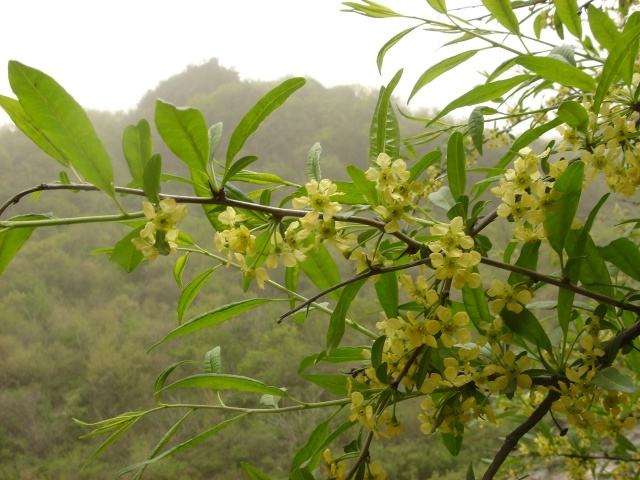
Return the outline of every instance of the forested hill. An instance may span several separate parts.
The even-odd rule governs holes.
[[[84,431],[73,423],[72,417],[90,421],[153,405],[152,386],[156,374],[176,360],[194,359],[196,372],[204,352],[221,344],[225,371],[259,378],[270,384],[300,389],[294,366],[307,352],[321,351],[326,318],[312,315],[304,324],[275,325],[278,308],[265,308],[248,318],[240,318],[146,354],[145,349],[176,324],[175,302],[180,292],[171,275],[173,258],[162,258],[127,275],[104,255],[88,255],[97,248],[108,247],[128,231],[123,225],[104,225],[99,227],[81,226],[37,230],[0,279],[0,479],[111,479],[122,466],[145,459],[172,419],[141,421],[129,434],[83,470],[79,469],[99,441],[76,439]],[[261,159],[254,168],[303,182],[306,154],[315,141],[323,144],[322,169],[326,177],[342,178],[345,164],[366,165],[369,125],[377,94],[350,87],[325,88],[312,80],[266,121],[244,148]],[[211,60],[164,81],[146,94],[134,110],[124,113],[89,113],[115,164],[117,184],[125,185],[129,180],[121,148],[123,128],[146,117],[152,125],[155,98],[202,109],[208,124],[224,121],[226,138],[248,108],[275,83],[240,81],[236,73]],[[242,478],[238,462],[249,460],[278,479],[318,419],[310,412],[285,418],[252,419],[233,425],[199,448],[150,468],[148,478],[182,480]],[[438,444],[420,434],[415,418],[408,417],[403,440],[387,442],[381,455],[394,479],[460,478],[468,465],[448,456]],[[0,129],[0,197],[4,200],[20,189],[58,179],[59,164],[37,151],[23,135],[6,126]],[[78,215],[114,209],[99,193],[44,192],[39,198],[27,198],[8,213],[51,212],[57,215]],[[240,278],[225,270],[208,283],[191,310],[195,313],[242,296]],[[218,414],[191,420],[185,427],[184,435],[193,434],[222,419]],[[185,173],[178,161],[157,140],[154,145],[171,173]],[[373,325],[378,315],[365,300],[354,302],[355,313]],[[183,227],[196,235],[198,209],[192,207]],[[209,267],[193,260],[189,260],[185,281]],[[470,448],[490,447],[469,437]],[[212,248],[210,232],[201,242]],[[320,393],[305,390],[306,399]],[[412,471],[403,467],[409,457]],[[167,192],[180,186],[168,183]]]

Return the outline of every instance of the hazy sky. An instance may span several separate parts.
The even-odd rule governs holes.
[[[397,19],[376,20],[342,12],[341,2],[336,0],[152,0],[112,0],[108,1],[54,0],[13,0],[3,4],[3,25],[0,31],[0,65],[0,93],[12,96],[6,76],[6,61],[15,59],[44,71],[54,77],[85,107],[110,110],[133,108],[143,94],[162,80],[181,71],[189,64],[199,63],[216,56],[224,67],[234,68],[244,78],[273,80],[289,75],[314,77],[326,86],[357,83],[376,88],[388,81],[398,68],[407,67],[397,93],[405,99],[422,70],[436,61],[459,51],[437,51],[438,47],[447,40],[424,32],[416,32],[388,54],[382,76],[378,74],[375,62],[377,52],[387,39],[412,23]],[[416,96],[412,106],[441,106],[468,88],[471,69],[461,73],[454,73],[434,83],[427,93]],[[425,0],[387,0],[386,4],[398,11],[431,14]],[[2,115],[0,123],[9,121]]]

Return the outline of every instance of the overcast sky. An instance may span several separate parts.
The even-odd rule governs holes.
[[[398,91],[399,96],[405,99],[422,71],[436,61],[461,50],[437,50],[447,40],[425,32],[416,32],[388,54],[382,74],[378,73],[375,61],[378,50],[389,37],[414,23],[396,19],[371,19],[358,15],[341,12],[341,2],[336,0],[152,0],[112,0],[108,1],[56,0],[13,0],[3,4],[3,24],[0,30],[0,94],[12,95],[6,76],[6,61],[13,59],[42,70],[55,78],[85,107],[108,110],[128,109],[134,107],[143,94],[162,80],[183,70],[186,66],[217,57],[222,66],[235,69],[242,78],[273,80],[289,75],[313,77],[326,86],[345,84],[360,84],[376,88],[388,81],[398,68],[407,67]],[[414,98],[414,106],[441,106],[468,89],[471,73],[481,65],[477,55],[477,63],[461,73],[451,73]],[[433,16],[425,0],[387,0],[386,4],[396,10]],[[8,122],[7,117],[1,116],[0,123]],[[478,83],[481,77],[474,77],[474,83]]]

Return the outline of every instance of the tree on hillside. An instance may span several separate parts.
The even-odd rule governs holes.
[[[290,77],[268,91],[239,119],[222,147],[226,129],[220,121],[208,127],[202,112],[157,99],[153,113],[155,128],[167,148],[188,167],[189,178],[163,175],[163,158],[152,143],[150,122],[143,119],[123,130],[123,147],[132,180],[125,186],[115,185],[111,159],[83,109],[53,78],[16,60],[9,63],[9,80],[16,99],[2,96],[0,103],[20,130],[66,170],[59,183],[41,184],[11,196],[0,208],[2,216],[29,193],[56,190],[88,195],[101,191],[114,205],[109,213],[61,218],[43,214],[20,215],[0,222],[0,273],[37,228],[72,224],[121,222],[131,229],[108,253],[127,272],[162,256],[177,255],[173,275],[181,286],[183,271],[194,264],[207,267],[183,288],[177,304],[178,321],[150,350],[220,324],[242,314],[280,306],[279,323],[301,321],[311,312],[327,315],[324,350],[310,353],[297,368],[298,375],[324,393],[273,385],[225,368],[221,345],[204,352],[204,364],[181,361],[165,367],[155,381],[156,406],[83,425],[90,436],[105,435],[96,456],[144,418],[179,413],[178,419],[143,460],[121,471],[140,479],[148,466],[195,447],[224,429],[250,418],[324,410],[326,415],[292,457],[289,479],[387,479],[384,465],[371,452],[416,424],[425,435],[439,434],[452,456],[461,453],[466,433],[477,423],[494,430],[508,420],[510,430],[489,462],[468,465],[467,478],[514,477],[559,458],[572,478],[637,478],[640,462],[632,433],[638,413],[636,385],[640,358],[635,342],[640,333],[638,218],[615,219],[614,199],[635,199],[640,181],[640,64],[640,14],[632,1],[578,3],[574,0],[484,1],[476,7],[447,7],[445,0],[428,0],[423,17],[406,16],[382,4],[367,0],[344,3],[349,10],[372,18],[405,18],[415,23],[391,39],[379,50],[378,65],[382,69],[385,55],[405,37],[426,29],[448,34],[447,47],[467,48],[427,68],[416,81],[411,96],[475,55],[487,55],[486,82],[468,89],[430,118],[414,118],[423,124],[420,133],[402,138],[392,95],[403,73],[400,69],[380,91],[369,128],[368,167],[347,166],[348,181],[327,178],[322,172],[322,145],[314,142],[307,151],[303,186],[260,167],[249,139],[276,109],[295,100],[306,80]],[[191,302],[224,267],[241,272],[241,288],[250,294],[191,316]],[[177,226],[201,207],[214,237],[214,249],[205,248]],[[375,289],[380,320],[368,323],[352,315],[349,308],[366,287]],[[223,419],[186,440],[177,440],[182,428],[209,412],[217,412]],[[491,167],[475,166],[489,146],[503,145],[503,156]],[[194,195],[173,195],[162,182],[170,180],[190,185]],[[270,478],[257,466],[245,462],[242,467],[250,479]],[[123,208],[122,196],[143,197],[141,211]],[[447,116],[464,107],[474,107],[465,122],[449,121]],[[438,139],[446,139],[446,148],[420,149]],[[299,288],[306,281],[318,291],[305,297]],[[507,59],[494,66],[492,62],[497,51],[507,52]],[[401,409],[413,410],[412,419],[400,418]],[[198,81],[189,95],[199,94]]]

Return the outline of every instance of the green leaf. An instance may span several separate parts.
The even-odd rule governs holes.
[[[636,386],[634,381],[614,367],[610,366],[598,371],[593,379],[593,383],[605,389],[619,391],[625,393],[634,393],[636,390]]]
[[[262,97],[244,116],[234,130],[231,136],[226,153],[225,171],[229,168],[235,156],[239,153],[247,139],[256,131],[259,126],[272,112],[278,108],[296,91],[303,86],[306,82],[304,78],[291,78],[281,83]]]
[[[477,151],[482,155],[483,151],[484,131],[484,118],[483,111],[484,107],[476,107],[472,112],[469,117],[468,124],[468,130]]]
[[[64,166],[69,166],[69,160],[62,151],[58,149],[34,123],[32,119],[26,114],[20,102],[12,98],[0,95],[0,105],[18,128],[28,137],[44,152]]]
[[[309,151],[307,156],[306,169],[307,178],[310,180],[315,180],[319,182],[322,178],[320,166],[320,157],[322,150],[320,143],[316,142]]]
[[[484,5],[499,23],[512,33],[519,35],[519,22],[513,11],[510,0],[483,0],[482,2]]]
[[[584,164],[580,161],[576,161],[568,166],[564,173],[556,180],[552,192],[552,203],[546,208],[545,213],[544,225],[549,243],[561,257],[567,235],[569,231],[579,204],[580,196],[582,188]]]
[[[284,397],[288,394],[283,390],[277,387],[267,385],[257,380],[247,377],[235,375],[207,373],[208,374],[198,374],[183,378],[169,385],[162,388],[161,392],[182,388],[191,388],[206,389],[220,391],[235,391],[260,394],[267,394],[279,397]]]
[[[562,103],[559,108],[557,113],[559,118],[568,125],[586,134],[588,129],[589,119],[586,109],[580,104],[574,101],[569,100]]]
[[[187,310],[194,300],[205,283],[217,269],[217,267],[203,272],[194,278],[183,290],[178,301],[177,308],[178,323],[181,324]]]
[[[136,125],[130,125],[124,129],[122,144],[123,152],[133,179],[133,184],[139,186],[143,186],[143,174],[146,163],[150,160],[152,153],[152,141],[149,123],[144,119],[139,121]]]
[[[164,369],[157,377],[154,383],[154,394],[159,402],[159,398],[158,394],[164,387],[168,378],[171,374],[175,370],[179,367],[190,364],[195,362],[191,360],[182,360],[172,364]]]
[[[465,285],[462,291],[464,307],[477,330],[483,322],[493,322],[493,316],[490,312],[488,303],[483,289],[481,286],[476,288],[471,288],[467,285]]]
[[[468,60],[476,54],[478,50],[469,50],[443,60],[430,67],[424,71],[415,84],[407,101],[410,102],[414,95],[418,93],[421,89],[441,75],[445,73]]]
[[[210,127],[208,131],[208,148],[207,161],[212,162],[214,158],[222,136],[223,130],[223,122],[218,122]]]
[[[328,251],[324,245],[320,245],[313,253],[309,253],[304,261],[299,264],[302,270],[319,290],[325,290],[340,282],[340,275],[336,264]],[[338,299],[339,292],[336,291],[331,294]]]
[[[556,7],[556,11],[560,19],[569,32],[579,39],[582,37],[582,26],[577,3],[577,0],[553,0]]]
[[[380,89],[378,100],[372,119],[369,135],[369,155],[370,161],[374,162],[380,153],[386,153],[392,158],[396,158],[399,156],[400,138],[399,126],[391,102],[391,96],[402,75],[403,71],[401,68],[394,76],[386,87]]]
[[[221,188],[233,177],[238,173],[243,170],[249,165],[253,163],[259,159],[255,156],[246,156],[241,158],[232,164],[231,167],[227,169],[223,177],[221,184]]]
[[[515,265],[532,270],[537,270],[538,259],[539,255],[539,248],[541,244],[541,241],[536,241],[524,243],[517,261]],[[512,272],[507,280],[510,285],[515,285],[522,282],[526,282],[530,279],[526,275],[520,274],[516,272]]]
[[[444,13],[445,14],[447,13],[446,0],[427,0],[427,3],[435,10],[440,13]]]
[[[396,317],[398,313],[399,295],[397,277],[395,272],[388,272],[376,277],[375,288],[379,302],[388,318]]]
[[[431,166],[435,164],[440,162],[442,155],[440,150],[434,150],[426,154],[417,162],[410,169],[410,174],[409,181],[414,181],[425,171]]]
[[[519,75],[508,79],[501,80],[477,86],[451,102],[440,111],[432,121],[428,123],[433,123],[446,115],[452,111],[461,107],[474,105],[480,103],[497,99],[517,86],[532,78],[530,75]]]
[[[204,368],[205,373],[211,373],[218,374],[222,373],[222,368],[221,347],[217,346],[207,352],[204,357]]]
[[[144,166],[143,179],[143,189],[147,198],[153,203],[157,205],[160,201],[159,195],[161,187],[160,185],[161,167],[162,163],[160,154],[154,154]]]
[[[597,291],[609,296],[613,296],[613,292],[612,283],[609,272],[599,249],[594,243],[589,235],[585,246],[585,250],[580,270],[580,282],[591,290]]]
[[[515,313],[505,309],[500,314],[506,326],[524,339],[546,350],[551,353],[552,349],[551,342],[544,329],[534,315],[526,308],[519,313]]]
[[[445,446],[449,452],[452,456],[456,456],[460,453],[463,440],[463,435],[456,435],[449,433],[442,433],[441,435],[442,441]]]
[[[590,4],[587,9],[588,19],[590,28],[595,38],[602,47],[609,51],[614,49],[621,35],[615,23],[606,12]]]
[[[378,205],[377,189],[376,191],[375,183],[367,179],[364,171],[357,167],[350,164],[347,168],[347,172],[353,181],[354,184],[357,189],[364,197],[370,205]],[[342,197],[339,198],[342,202]]]
[[[475,475],[473,467],[473,463],[470,463],[467,470],[466,476],[466,480],[475,480]]]
[[[1,275],[10,262],[31,235],[34,229],[35,228],[19,228],[4,230],[0,230],[0,273]],[[28,215],[21,215],[10,218],[9,221],[29,221],[50,218],[43,215],[30,214]]]
[[[323,374],[302,374],[303,378],[317,385],[326,391],[337,396],[343,397],[347,395],[347,377],[343,375]]]
[[[634,12],[627,21],[627,25],[615,46],[610,52],[605,63],[600,76],[593,102],[593,110],[598,115],[601,104],[611,85],[618,76],[625,60],[630,51],[629,48],[640,36],[640,12]]]
[[[384,334],[375,340],[372,346],[371,351],[371,364],[374,369],[378,369],[378,368],[382,363],[382,361],[384,346],[387,338]]]
[[[326,340],[326,348],[327,354],[331,355],[338,346],[345,332],[345,321],[349,306],[352,302],[361,288],[366,283],[366,279],[363,279],[349,284],[343,288],[335,308],[331,315]]]
[[[201,433],[169,449],[149,460],[129,466],[119,472],[118,471],[118,476],[122,476],[130,472],[147,466],[165,458],[172,456],[180,452],[194,447],[205,441],[216,433],[227,427],[236,421],[247,415],[245,412],[241,414],[228,419]]]
[[[115,244],[110,256],[110,260],[120,266],[124,270],[129,273],[131,272],[143,261],[144,257],[141,251],[140,251],[133,245],[132,240],[138,237],[143,227],[139,227],[131,231]]]
[[[165,143],[175,155],[185,163],[191,170],[202,171],[206,169],[209,146],[208,132],[203,115],[199,110],[192,108],[180,108],[161,100],[156,100],[155,121],[157,130]]]
[[[451,191],[449,187],[445,185],[435,192],[430,193],[428,196],[429,201],[435,205],[447,211],[454,207],[456,203],[452,195]]]
[[[618,238],[604,247],[599,247],[598,249],[604,260],[614,265],[620,270],[635,280],[640,281],[640,252],[638,247],[634,242],[627,238]]]
[[[466,171],[465,173],[466,162],[463,141],[463,135],[459,132],[454,132],[449,138],[447,146],[447,178],[452,196],[456,201],[462,195],[464,195],[466,184]]]
[[[161,340],[149,348],[149,352],[168,340],[189,334],[222,323],[231,318],[268,302],[275,301],[274,299],[264,298],[254,298],[227,304],[216,308],[194,318],[182,324],[170,332]]]
[[[182,425],[195,410],[189,410],[172,425],[167,431],[156,445],[151,453],[148,458],[150,460],[154,458],[169,442],[178,431]],[[141,480],[143,474],[147,467],[147,465],[143,465],[133,478],[133,480]]]
[[[174,278],[179,288],[183,289],[183,284],[182,275],[184,271],[185,266],[189,256],[189,252],[177,258],[174,266],[173,273]]]
[[[128,431],[133,425],[139,421],[142,416],[136,416],[127,421],[120,423],[118,428],[106,439],[93,451],[85,461],[84,465],[88,464],[96,458],[106,449]]]
[[[582,70],[565,62],[552,57],[545,57],[530,55],[524,55],[517,58],[515,62],[546,80],[570,87],[574,87],[584,91],[593,91],[596,87],[595,81],[592,77]]]
[[[98,137],[84,109],[52,78],[40,71],[15,61],[9,61],[9,81],[26,115],[30,118],[35,129],[48,139],[81,176],[111,197],[115,199],[115,192],[113,184],[113,172],[109,156],[104,146]]]
[[[384,44],[379,51],[377,55],[377,65],[380,74],[382,69],[384,58],[387,52],[394,46],[403,38],[421,25],[417,25],[402,31],[394,36]]]
[[[241,462],[240,464],[242,468],[245,472],[250,480],[271,480],[271,477],[246,462]]]
[[[323,445],[329,434],[329,419],[317,425],[307,440],[304,446],[294,455],[290,469],[292,471],[307,464],[311,464],[312,468],[314,466],[312,461],[313,457],[317,455],[319,450]]]

